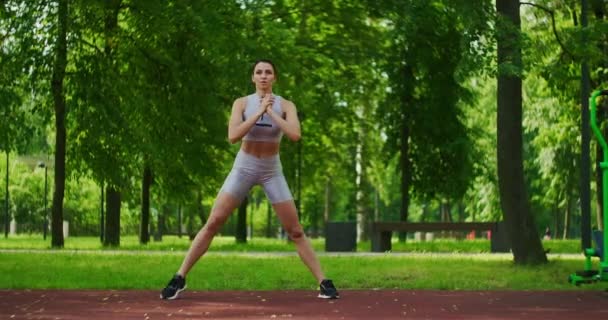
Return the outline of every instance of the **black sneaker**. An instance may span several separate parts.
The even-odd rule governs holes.
[[[160,297],[162,299],[167,299],[172,300],[177,298],[180,292],[184,291],[186,288],[186,283],[185,278],[181,276],[176,274],[169,282],[166,287],[162,291]]]
[[[340,297],[338,292],[333,283],[332,280],[326,279],[321,282],[320,287],[320,291],[318,297],[318,298],[329,299],[337,299]]]

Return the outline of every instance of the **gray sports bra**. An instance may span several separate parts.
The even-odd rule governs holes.
[[[245,136],[243,136],[242,140],[247,141],[256,141],[279,142],[281,140],[283,133],[280,128],[269,115],[263,114],[256,122]],[[246,97],[246,106],[243,115],[243,121],[254,115],[258,109],[260,104],[260,97],[255,93]],[[281,106],[281,96],[276,96],[272,107],[273,111],[283,117],[283,112]]]

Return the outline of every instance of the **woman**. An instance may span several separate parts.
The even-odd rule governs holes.
[[[278,217],[284,228],[294,243],[300,257],[319,283],[320,291],[318,297],[336,299],[339,295],[331,280],[325,278],[318,260],[299,222],[294,201],[283,174],[279,156],[280,142],[283,134],[293,141],[300,140],[300,125],[295,105],[290,101],[273,94],[272,87],[276,77],[276,69],[270,60],[257,60],[253,67],[252,81],[255,85],[257,91],[249,96],[238,98],[233,104],[229,122],[228,139],[232,144],[242,140],[241,148],[236,157],[233,167],[217,197],[207,223],[197,234],[180,268],[161,293],[161,299],[175,299],[186,287],[185,277],[199,258],[206,252],[213,238],[232,212],[236,209],[252,187],[257,184],[262,186]]]

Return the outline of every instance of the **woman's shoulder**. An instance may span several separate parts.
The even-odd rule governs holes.
[[[236,98],[234,102],[237,103],[245,103],[254,95],[246,95],[248,96],[243,96]]]
[[[235,99],[233,103],[233,108],[243,108],[246,106],[249,96],[243,96]]]
[[[235,103],[237,101],[247,101],[247,99],[248,99],[253,95],[245,95],[247,96],[242,96],[235,99]]]
[[[290,100],[283,97],[280,97],[281,106],[284,107],[291,108],[295,108],[295,104]]]
[[[289,104],[293,104],[292,101],[291,101],[287,98],[284,96],[280,96],[282,95],[274,94],[275,98],[278,98],[281,103],[282,104],[286,103]]]

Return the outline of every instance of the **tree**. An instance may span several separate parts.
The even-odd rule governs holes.
[[[67,62],[67,40],[68,18],[68,0],[58,0],[57,21],[57,32],[54,50],[54,61],[51,81],[51,85],[55,114],[55,128],[56,132],[55,153],[55,164],[54,187],[52,206],[52,220],[51,224],[52,240],[52,246],[60,248],[64,246],[63,228],[63,204],[65,188],[66,138],[66,128],[65,124],[66,114],[66,102],[64,88],[64,81]]]
[[[531,212],[527,189],[524,179],[522,137],[522,82],[521,78],[523,70],[521,55],[520,38],[520,32],[521,24],[518,0],[497,0],[496,7],[498,15],[497,26],[498,63],[497,100],[497,156],[498,178],[501,205],[510,238],[515,264],[538,264],[547,262],[546,254],[543,249],[535,222]]]
[[[388,138],[386,148],[389,154],[400,154],[401,194],[401,221],[407,221],[412,191],[422,199],[428,198],[460,199],[466,191],[471,180],[473,158],[469,156],[472,144],[462,118],[461,108],[469,102],[470,93],[461,83],[471,74],[481,69],[483,65],[478,63],[479,56],[484,54],[482,36],[488,32],[485,23],[489,14],[489,1],[473,4],[463,1],[437,1],[433,2],[401,1],[390,1],[378,9],[386,12],[380,15],[386,30],[384,69],[389,78],[389,92],[386,100],[378,110],[378,116],[384,125]],[[402,12],[416,12],[411,15],[403,15]],[[437,50],[440,45],[444,50]],[[404,233],[399,238],[404,240]]]
[[[148,229],[150,189],[153,181],[158,194],[162,194],[162,202],[192,200],[187,196],[196,188],[210,189],[226,154],[225,127],[227,96],[233,96],[235,74],[219,66],[243,65],[239,54],[225,56],[221,52],[238,52],[236,37],[232,34],[212,32],[222,23],[228,31],[238,19],[234,4],[203,2],[97,1],[79,7],[74,19],[78,26],[74,47],[78,49],[74,63],[77,67],[73,75],[74,112],[71,118],[75,129],[71,131],[74,172],[79,175],[93,175],[99,183],[104,182],[108,187],[108,194],[112,191],[129,193],[134,188],[131,176],[143,175],[141,187],[142,205],[140,242],[146,243],[144,231]],[[133,193],[121,198],[132,203]]]
[[[34,38],[39,35],[48,41],[47,34],[41,31],[39,24],[39,12],[44,12],[47,3],[33,2],[28,2],[29,6],[20,4],[13,1],[2,1],[0,6],[0,59],[0,150],[8,162],[9,156],[12,151],[19,153],[28,152],[38,152],[40,148],[39,141],[43,141],[46,148],[46,141],[42,138],[45,133],[43,128],[50,115],[45,106],[46,102],[44,98],[40,99],[39,93],[43,92],[48,95],[48,81],[43,85],[36,81],[47,74],[40,72],[40,65],[48,65],[48,58],[43,55],[41,46],[33,45],[39,41]],[[8,181],[9,167],[7,162],[5,181],[3,185],[3,209],[2,220],[5,226],[5,233],[8,234],[10,220],[9,207]]]

